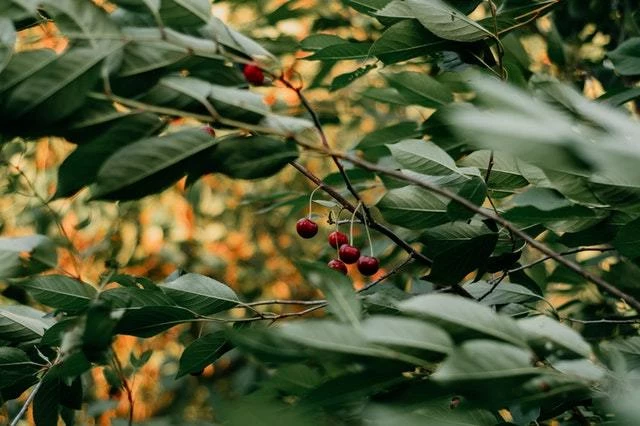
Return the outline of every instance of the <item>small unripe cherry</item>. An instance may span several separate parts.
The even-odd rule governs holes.
[[[339,249],[339,258],[346,264],[353,264],[357,262],[360,257],[360,250],[356,247],[349,244],[342,244]]]
[[[357,262],[357,267],[361,274],[366,276],[370,276],[376,273],[379,269],[379,262],[377,258],[369,256],[361,256]]]
[[[340,272],[345,275],[347,275],[348,270],[344,262],[338,259],[333,259],[328,262],[329,269],[330,268]]]
[[[348,240],[347,236],[343,233],[338,231],[334,231],[329,234],[328,239],[329,245],[334,248],[337,248],[344,244],[348,244]]]
[[[254,64],[246,64],[243,69],[243,74],[247,82],[253,85],[257,86],[261,86],[264,82],[264,74],[262,70],[258,66]]]
[[[303,218],[298,220],[296,224],[296,229],[298,234],[303,238],[308,239],[313,238],[317,234],[318,230],[318,225],[312,220],[308,218]]]
[[[204,127],[203,125],[203,130],[207,133],[212,137],[216,137],[216,134],[214,128],[209,125],[205,125]]]

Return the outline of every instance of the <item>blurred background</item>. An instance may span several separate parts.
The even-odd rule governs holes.
[[[330,223],[328,203],[314,203],[313,210],[321,226],[319,239],[301,240],[295,233],[295,221],[306,215],[312,184],[290,167],[272,178],[258,182],[227,179],[221,175],[206,176],[188,188],[183,181],[159,195],[128,203],[89,202],[86,189],[70,199],[48,201],[55,192],[58,166],[74,146],[61,139],[47,138],[36,141],[13,141],[2,146],[2,157],[10,164],[1,168],[0,226],[3,236],[21,236],[36,233],[47,234],[61,244],[59,269],[95,284],[108,265],[117,264],[122,272],[161,281],[178,269],[208,275],[231,286],[246,302],[261,299],[309,299],[317,296],[313,289],[303,283],[294,265],[297,259],[329,260],[335,252],[326,243],[326,235],[336,227]],[[357,61],[339,63],[306,61],[299,45],[310,34],[325,33],[358,40],[375,39],[380,29],[376,22],[348,7],[345,0],[240,0],[212,2],[213,15],[256,39],[281,59],[283,69],[305,85],[306,92],[324,123],[333,148],[350,149],[370,130],[403,120],[426,121],[432,110],[380,102],[363,91],[367,87],[383,87],[383,79],[373,71],[347,88],[329,92],[333,77],[362,67]],[[232,351],[198,376],[174,379],[183,347],[203,332],[198,325],[174,328],[155,338],[143,340],[123,335],[113,344],[121,361],[134,373],[131,383],[135,400],[135,422],[163,417],[162,423],[212,420],[220,403],[251,391],[264,370]],[[581,21],[569,12],[576,2],[566,2],[556,16],[570,15],[575,29],[560,42],[561,57],[558,52],[559,33],[551,18],[543,18],[526,30],[521,42],[531,70],[542,71],[576,83],[588,97],[595,98],[602,94],[601,76],[587,65],[601,62],[612,32],[598,26],[587,17]],[[92,370],[86,416],[77,423],[108,425],[128,415],[127,397],[111,386],[100,368]],[[19,40],[19,51],[47,47],[60,51],[67,45],[52,23],[31,28]],[[286,88],[269,86],[256,89],[277,112],[292,115],[305,115],[294,92]],[[374,234],[374,251],[382,260],[383,268],[374,279],[403,261],[403,254],[395,251],[388,241]],[[321,178],[336,172],[330,163],[306,153],[299,160]],[[381,194],[381,183],[368,182],[356,186],[370,204]],[[394,279],[409,289],[424,270],[408,268]],[[368,246],[363,231],[357,225],[355,239],[362,248]],[[416,61],[401,66],[429,70],[429,64]],[[139,367],[134,360],[144,353],[151,354],[149,361]],[[352,274],[355,287],[364,285],[366,280],[356,273]],[[202,124],[177,119],[169,124],[175,126]],[[481,6],[473,13],[480,17],[488,12]],[[10,303],[14,295],[4,295],[0,303]],[[566,63],[560,68],[554,64],[561,58]],[[108,2],[95,1],[110,10]],[[327,200],[326,195],[318,193],[318,200]],[[559,70],[574,69],[569,76]],[[349,225],[343,224],[340,229],[346,233]]]

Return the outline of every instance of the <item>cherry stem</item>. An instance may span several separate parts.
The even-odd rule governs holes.
[[[367,236],[369,244],[370,249],[371,257],[374,257],[373,246],[371,237],[368,225],[368,221],[365,215],[363,215],[363,222],[364,226]]]
[[[309,202],[308,216],[306,217],[311,218],[312,211],[312,207],[313,197],[316,191],[317,191],[322,187],[318,186],[311,192]]]
[[[355,218],[356,213],[360,208],[362,204],[363,203],[359,201],[352,214],[350,224],[350,241],[349,243],[352,247],[353,245],[353,229]]]

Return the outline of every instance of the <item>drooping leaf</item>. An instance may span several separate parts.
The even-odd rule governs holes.
[[[62,384],[57,369],[52,369],[47,372],[42,379],[42,383],[33,401],[33,416],[35,423],[39,426],[57,426],[60,409],[61,389]]]
[[[456,222],[432,227],[421,234],[420,240],[425,246],[425,254],[434,260],[429,276],[430,281],[449,284],[455,284],[470,272],[484,265],[496,246],[498,235],[481,223],[468,224],[463,222]]]
[[[410,104],[415,104],[431,108],[436,108],[449,103],[453,101],[453,95],[446,87],[433,78],[426,74],[414,72],[400,72],[402,73],[384,74],[391,87],[395,88]]]
[[[361,313],[361,306],[354,290],[350,279],[341,273],[326,268],[324,264],[308,262],[300,262],[299,267],[308,282],[315,287],[322,291],[328,303],[329,311],[333,313],[340,321],[358,327],[360,323]]]
[[[115,329],[115,333],[141,337],[151,337],[177,325],[186,323],[196,318],[193,312],[187,309],[175,306],[148,306],[144,307],[123,309],[121,317]]]
[[[65,159],[58,169],[58,183],[55,196],[57,198],[70,196],[83,187],[92,184],[95,180],[101,165],[114,153],[125,146],[137,140],[153,135],[165,125],[155,114],[143,113],[130,116],[126,119],[120,119],[104,133],[87,143],[81,145]]]
[[[290,162],[298,157],[297,145],[292,141],[284,141],[264,136],[254,136],[250,137],[234,137],[222,139],[211,154],[210,171],[222,173],[233,178],[244,179],[256,179],[268,177],[278,172]]]
[[[453,350],[453,344],[448,334],[440,328],[423,321],[407,318],[388,316],[376,315],[370,317],[363,322],[363,333],[368,341],[378,345],[387,346],[401,350],[404,349],[417,350],[421,353],[434,353],[436,358],[447,354]]]
[[[38,68],[32,69],[25,78],[22,74],[20,83],[16,84],[6,95],[5,102],[0,106],[4,121],[9,123],[13,121],[28,122],[30,126],[38,125],[47,125],[66,117],[82,106],[89,91],[96,83],[100,75],[100,64],[109,55],[120,47],[116,45],[108,49],[74,48],[69,50],[50,61],[51,57],[44,54],[37,59],[44,59]]]
[[[123,200],[136,199],[163,190],[181,177],[186,173],[189,159],[216,144],[217,140],[201,129],[189,129],[172,133],[164,136],[142,139],[126,146],[119,150],[106,160],[98,172],[95,186],[92,192],[92,199],[117,200]]]
[[[63,311],[74,312],[84,310],[95,297],[97,293],[96,289],[92,286],[81,281],[62,275],[46,275],[33,278],[21,284],[22,287],[28,290],[31,295],[39,302],[43,304]]]
[[[224,332],[219,331],[202,336],[187,346],[180,357],[179,368],[176,378],[183,376],[190,373],[197,373],[203,370],[206,366],[211,364],[217,360],[228,348],[227,338]]]
[[[624,76],[636,75],[640,75],[640,37],[631,37],[620,44],[613,50],[607,53],[607,55],[612,62],[617,73]]]
[[[193,312],[203,315],[209,315],[227,310],[239,304],[237,296],[231,288],[214,279],[198,274],[189,273],[181,276],[177,279],[163,285],[162,289],[177,305],[188,309]]]
[[[43,336],[45,330],[53,324],[53,319],[49,318],[45,318],[46,313],[34,309],[27,306],[3,306],[0,310],[0,339],[6,340],[12,342],[20,342],[36,340]]]
[[[14,45],[16,41],[16,32],[11,20],[1,15],[0,22],[0,72],[4,69],[11,59],[14,49]]]
[[[592,352],[590,346],[579,333],[567,326],[544,315],[540,315],[533,317],[525,318],[518,321],[518,326],[526,332],[524,336],[531,345],[544,353],[553,353],[558,356],[567,357],[574,357],[576,355],[589,358]]]
[[[445,198],[418,187],[411,186],[389,190],[382,199],[378,202],[377,206],[381,211],[385,219],[390,223],[412,229],[422,229],[438,225],[449,221],[447,213],[447,206],[448,202]]]
[[[396,17],[403,18],[416,18],[423,26],[436,35],[442,38],[449,40],[468,42],[476,41],[492,36],[491,32],[486,29],[481,25],[469,18],[463,13],[441,0],[409,0],[403,1],[395,0],[384,8],[377,12],[378,16]]]
[[[490,308],[473,301],[456,296],[441,294],[431,294],[414,297],[406,301],[401,302],[397,305],[401,312],[426,319],[444,328],[457,340],[461,340],[479,336],[490,337],[520,346],[526,346],[521,330],[513,319],[496,313]]]
[[[462,174],[451,157],[442,149],[432,142],[416,139],[408,139],[387,146],[395,161],[405,168],[420,173],[427,175],[441,175]]]
[[[33,236],[18,237],[12,238],[10,237],[0,238],[0,279],[15,278],[37,273],[57,266],[57,254],[55,245],[49,238],[43,235],[31,235]]]
[[[0,388],[5,388],[13,385],[25,376],[34,375],[37,371],[37,365],[31,361],[25,352],[17,348],[9,347],[0,347]]]

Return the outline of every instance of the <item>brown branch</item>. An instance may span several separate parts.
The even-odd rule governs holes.
[[[319,117],[318,115],[306,97],[302,92],[302,87],[295,87],[287,80],[282,75],[279,79],[286,87],[294,91],[303,106],[310,115],[315,127],[319,134],[322,143],[327,149],[331,149],[325,132]],[[362,205],[363,211],[364,209],[366,222],[370,225],[373,221],[371,214],[367,206],[362,200],[360,196],[353,186],[342,164],[338,158],[334,156],[330,156],[338,169],[347,188],[356,200],[356,201]]]
[[[389,169],[342,152],[330,151],[324,148],[298,141],[300,145],[312,150],[335,156],[349,162],[366,170],[384,174],[413,184],[454,201],[469,210],[486,218],[494,221],[524,240],[532,247],[566,267],[603,290],[623,300],[640,313],[640,301],[611,284],[600,277],[585,270],[578,264],[566,258],[535,239],[519,228],[515,224],[492,212],[478,206],[458,194],[417,177],[407,175],[398,170]]]
[[[408,253],[414,258],[424,264],[430,266],[433,261],[418,251],[387,227],[375,221],[368,222],[369,227],[386,236],[396,244]],[[355,206],[340,194],[340,193],[330,186],[325,184],[321,179],[316,176],[298,162],[293,161],[290,164],[340,204],[348,211],[354,212]],[[355,216],[360,220],[365,220],[362,214],[358,211]]]
[[[366,291],[399,272],[402,268],[414,261],[414,257],[408,257],[406,260],[381,277],[365,286],[357,291],[359,293]]]
[[[558,255],[564,256],[578,253],[590,251],[605,252],[614,250],[614,247],[581,247],[561,252],[558,252]],[[540,263],[544,262],[554,258],[548,255],[529,263],[507,271],[510,273],[516,272],[530,268]]]

